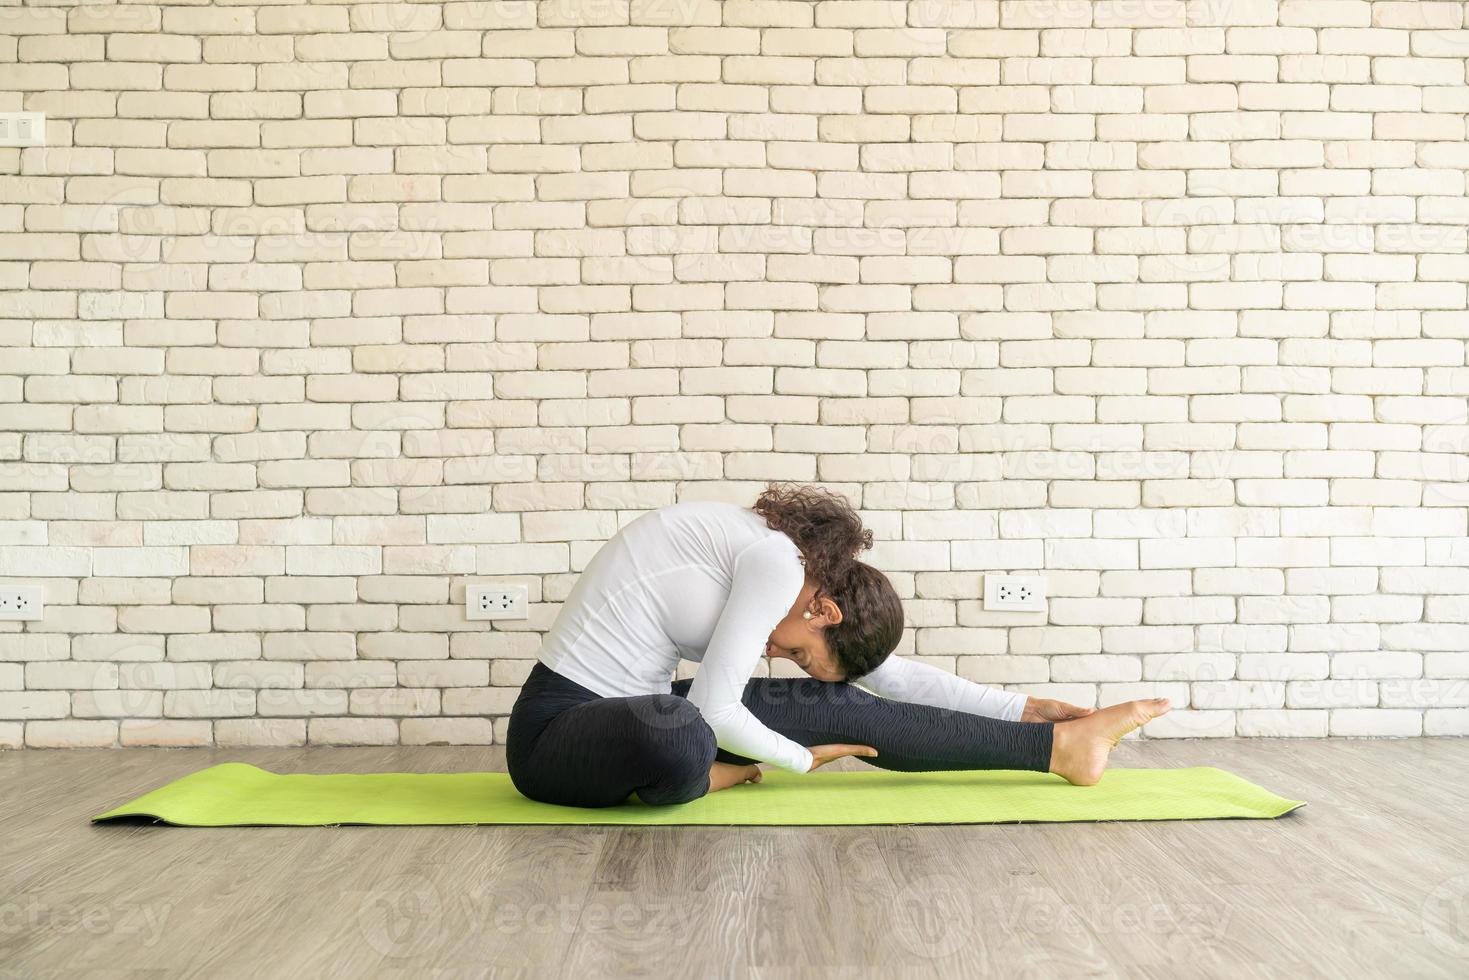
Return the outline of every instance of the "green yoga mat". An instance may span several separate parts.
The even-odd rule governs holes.
[[[578,808],[539,803],[520,796],[504,773],[275,774],[243,763],[224,763],[193,773],[94,818],[94,822],[142,816],[181,826],[547,824],[726,825],[852,825],[1275,818],[1305,804],[1283,798],[1226,771],[1210,767],[1170,769],[1109,769],[1095,787],[1075,787],[1055,775],[1015,771],[904,773],[880,770],[800,774],[767,769],[760,784],[742,784],[681,805],[653,807],[630,797],[629,802],[610,808]]]

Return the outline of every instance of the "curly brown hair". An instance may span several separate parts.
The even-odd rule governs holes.
[[[812,485],[769,483],[751,509],[762,516],[770,528],[787,533],[803,554],[807,576],[818,583],[818,595],[825,594],[842,610],[843,620],[823,630],[826,642],[848,681],[859,678],[879,666],[900,642],[904,625],[902,602],[887,576],[877,569],[856,559],[857,554],[872,547],[874,537],[845,497]]]

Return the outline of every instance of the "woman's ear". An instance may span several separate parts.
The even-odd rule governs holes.
[[[822,616],[826,621],[828,626],[840,623],[843,618],[842,610],[830,597],[823,595],[817,599],[818,608],[814,614]]]

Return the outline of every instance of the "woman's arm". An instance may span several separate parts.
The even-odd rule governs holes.
[[[1020,720],[1028,699],[1027,695],[984,686],[967,680],[952,672],[924,663],[889,655],[876,669],[851,682],[872,693],[894,700],[952,709],[978,715],[1012,721]]]
[[[765,726],[744,705],[741,697],[772,631],[791,609],[804,585],[804,570],[782,547],[780,540],[773,537],[744,549],[736,558],[729,596],[687,694],[714,731],[718,747],[735,754],[804,774],[812,767],[813,755],[807,748]]]

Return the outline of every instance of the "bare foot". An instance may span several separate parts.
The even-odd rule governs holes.
[[[1085,717],[1054,724],[1050,772],[1061,776],[1073,784],[1087,786],[1097,784],[1106,768],[1109,754],[1123,736],[1169,710],[1171,706],[1167,697],[1127,701],[1100,709]]]
[[[709,793],[728,788],[747,781],[752,782],[760,782],[762,773],[758,765],[737,765],[720,762],[714,762],[711,767],[709,776],[710,780]]]

